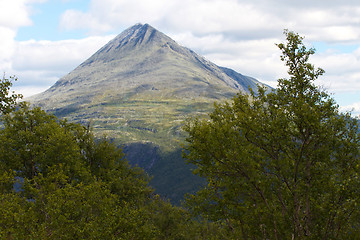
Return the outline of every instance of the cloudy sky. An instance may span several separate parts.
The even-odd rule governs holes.
[[[0,0],[0,70],[8,75],[16,75],[19,79],[15,86],[15,90],[27,96],[43,91],[53,84],[61,77],[72,70],[115,36],[136,23],[148,23],[171,37],[180,44],[192,49],[218,65],[232,68],[240,73],[254,77],[272,86],[276,86],[278,78],[287,77],[285,68],[279,58],[280,52],[274,44],[284,42],[283,30],[288,29],[296,32],[305,37],[304,41],[308,47],[315,47],[317,51],[310,61],[327,72],[317,83],[329,91],[343,110],[353,110],[353,115],[360,115],[360,1],[354,0],[190,0]]]

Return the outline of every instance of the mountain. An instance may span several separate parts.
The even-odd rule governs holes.
[[[59,117],[65,117],[71,121],[83,123],[91,122],[95,133],[99,135],[105,134],[120,145],[124,145],[124,149],[130,162],[141,166],[154,176],[152,183],[158,191],[171,198],[179,198],[184,193],[194,190],[200,181],[190,174],[189,168],[181,158],[179,147],[184,138],[184,134],[181,130],[182,122],[189,117],[210,112],[215,101],[224,101],[239,92],[249,92],[249,86],[256,91],[257,84],[262,84],[255,79],[226,68],[217,66],[191,50],[181,46],[164,34],[147,24],[136,24],[119,35],[104,46],[88,59],[71,72],[59,80],[46,91],[27,99],[33,104],[53,113]]]

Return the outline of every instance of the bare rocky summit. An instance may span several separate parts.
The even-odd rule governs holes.
[[[65,107],[72,105],[83,105],[90,106],[98,102],[105,103],[138,98],[152,100],[200,98],[198,99],[219,99],[223,97],[227,98],[239,91],[248,92],[249,87],[255,89],[259,82],[253,78],[244,76],[232,70],[220,67],[206,60],[194,52],[179,45],[169,37],[147,24],[138,24],[126,30],[99,50],[87,60],[70,73],[59,80],[50,89],[30,99],[35,103],[47,109],[53,109]]]

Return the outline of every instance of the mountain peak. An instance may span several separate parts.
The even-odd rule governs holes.
[[[127,29],[120,34],[105,46],[104,45],[106,52],[110,48],[122,48],[127,46],[131,48],[136,47],[142,46],[150,43],[157,42],[163,42],[163,40],[167,41],[171,40],[166,35],[160,32],[148,24],[141,24],[139,23]]]
[[[47,91],[32,98],[46,108],[60,108],[69,105],[79,106],[85,104],[95,104],[98,100],[110,102],[127,99],[145,99],[149,100],[160,99],[200,99],[208,101],[213,101],[235,95],[237,91],[248,92],[248,86],[256,90],[258,81],[252,78],[244,76],[229,69],[219,67],[187,48],[181,46],[169,37],[148,24],[138,23],[124,31],[104,46],[74,70],[59,80]]]
[[[206,113],[213,109],[213,102],[226,100],[240,92],[248,92],[250,87],[256,91],[258,81],[250,77],[244,76],[230,69],[220,67],[185,47],[178,44],[169,37],[147,24],[136,24],[117,36],[70,73],[60,79],[48,90],[29,99],[31,103],[50,111],[59,117],[65,117],[70,121],[84,123],[91,122],[95,132],[100,136],[105,135],[122,145],[134,146],[132,150],[128,147],[128,160],[151,171],[154,176],[154,186],[161,192],[159,187],[163,187],[165,182],[173,183],[170,191],[165,194],[174,198],[186,192],[193,191],[194,182],[190,185],[188,175],[183,174],[181,169],[188,169],[181,157],[180,151],[174,152],[184,138],[181,128],[182,122],[187,120],[191,116]],[[174,189],[180,189],[185,192],[175,193]],[[166,176],[172,176],[171,181],[165,180]],[[161,152],[165,157],[158,157]]]
[[[83,66],[99,60],[105,62],[113,61],[115,59],[121,58],[128,54],[132,54],[133,51],[142,49],[145,51],[149,49],[153,49],[155,47],[160,47],[169,42],[175,43],[173,40],[150,25],[138,23],[131,27],[125,30],[104,46],[101,48],[92,56],[82,64],[79,66]]]
[[[148,24],[141,24],[139,23],[127,29],[116,37],[114,40],[118,40],[122,43],[125,43],[133,41],[137,42],[140,40],[150,36],[156,32],[157,30]]]

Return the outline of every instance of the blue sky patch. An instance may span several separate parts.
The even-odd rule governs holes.
[[[51,0],[44,3],[32,4],[33,15],[31,17],[32,22],[33,22],[32,26],[23,27],[19,28],[16,38],[17,41],[24,41],[32,39],[37,40],[48,40],[52,41],[70,39],[78,39],[86,37],[86,31],[76,30],[78,31],[65,31],[60,29],[59,24],[61,16],[65,11],[71,9],[75,9],[81,11],[87,11],[90,1],[88,0]]]
[[[316,49],[316,53],[324,53],[330,50],[331,51],[333,51],[337,53],[351,53],[355,51],[355,50],[359,48],[359,45],[355,44],[330,44],[323,42],[312,42],[312,46]]]

